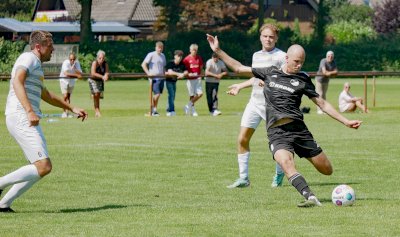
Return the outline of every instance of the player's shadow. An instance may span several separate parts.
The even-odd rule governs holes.
[[[113,209],[117,209],[126,208],[129,206],[125,205],[115,205],[110,204],[112,205],[106,205],[97,207],[81,208],[63,209],[62,209],[58,212],[63,213],[68,213],[85,212],[92,212],[106,210]]]
[[[312,187],[313,186],[337,186],[345,183],[331,182],[320,183],[312,182],[307,183]],[[349,185],[353,185],[360,184],[360,182],[346,182],[345,184]]]

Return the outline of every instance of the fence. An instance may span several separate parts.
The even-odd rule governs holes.
[[[372,76],[372,88],[373,86],[372,94],[373,108],[376,104],[376,78],[374,77],[381,76],[400,76],[400,72],[393,72],[371,71],[344,71],[338,73],[336,77],[351,78],[364,78],[364,97],[365,107],[368,108],[367,101],[367,88],[368,86],[367,79]],[[143,73],[110,73],[110,78],[127,79],[141,79],[148,78],[150,77]],[[45,80],[51,80],[60,79],[59,74],[45,74]],[[10,80],[10,74],[0,74],[0,80]],[[243,78],[243,77],[234,73],[229,73],[227,77],[234,78]],[[312,77],[319,75],[317,72],[307,72]],[[83,74],[83,78],[87,78],[90,77],[90,74]],[[203,77],[205,75],[200,75]],[[151,90],[150,93],[151,95]]]

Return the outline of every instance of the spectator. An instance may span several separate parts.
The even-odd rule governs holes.
[[[151,83],[153,95],[152,108],[152,116],[159,116],[159,113],[157,111],[158,102],[161,94],[162,94],[164,88],[165,74],[166,59],[163,53],[164,44],[161,41],[156,42],[155,51],[148,53],[141,65],[143,70],[149,76],[153,77],[148,79]]]
[[[95,61],[92,62],[91,69],[91,78],[88,79],[89,85],[93,98],[95,113],[95,117],[101,117],[100,106],[100,99],[102,96],[104,92],[104,82],[108,80],[109,78],[109,67],[105,59],[105,52],[101,50],[100,49],[97,53],[97,57]]]
[[[185,66],[182,62],[183,55],[183,51],[179,50],[175,50],[174,53],[174,60],[173,60],[168,63],[167,62],[166,70],[167,70],[165,74],[170,77],[166,77],[166,85],[168,93],[168,101],[167,116],[174,116],[176,115],[174,102],[175,98],[176,90],[176,85],[177,79],[183,79],[188,73]]]
[[[227,75],[227,69],[223,61],[222,61],[218,58],[217,54],[213,53],[212,58],[207,61],[206,64],[205,76],[206,86],[206,90],[207,102],[209,111],[212,116],[217,116],[221,114],[221,111],[218,110],[218,98],[217,94],[218,94],[219,83],[220,79],[226,75]]]
[[[197,101],[202,97],[203,93],[201,85],[201,77],[202,69],[204,65],[202,58],[197,54],[198,50],[198,45],[193,43],[190,47],[190,54],[184,58],[183,62],[187,69],[188,70],[187,85],[189,96],[189,101],[187,105],[185,105],[184,110],[186,115],[198,116],[194,106],[196,101]]]
[[[343,91],[340,93],[339,98],[339,111],[343,113],[344,112],[354,112],[357,108],[357,107],[361,109],[364,113],[368,113],[369,111],[368,110],[363,103],[363,102],[362,98],[353,96],[350,92],[350,85],[347,81],[344,85]]]
[[[321,59],[319,67],[317,74],[319,74],[315,77],[316,85],[316,92],[325,100],[326,100],[326,96],[329,84],[329,82],[330,78],[336,76],[338,72],[337,66],[335,61],[334,58],[334,52],[329,50],[326,54],[326,58]],[[318,106],[317,108],[317,113],[320,114],[324,114],[324,113]]]
[[[75,78],[81,79],[82,77],[82,70],[79,61],[76,60],[76,55],[72,51],[69,55],[69,59],[67,59],[63,62],[60,74],[61,79],[60,80],[60,86],[64,101],[68,103],[70,103],[70,98],[75,85],[76,80]],[[68,113],[66,109],[64,109],[62,116],[62,118],[66,118],[68,117]],[[69,78],[64,78],[67,77]]]

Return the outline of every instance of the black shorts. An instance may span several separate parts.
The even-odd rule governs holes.
[[[322,150],[315,140],[305,124],[301,121],[296,120],[294,121],[283,125],[268,129],[269,148],[274,156],[276,151],[283,149],[288,151],[294,154],[295,152],[299,157],[303,157],[310,158],[316,156],[322,152]]]

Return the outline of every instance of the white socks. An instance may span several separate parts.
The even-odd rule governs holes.
[[[30,188],[35,183],[41,178],[38,173],[36,166],[32,164],[21,167],[17,170],[10,173],[0,178],[0,189],[4,189],[12,184],[13,186],[5,195],[0,202],[0,208],[9,207],[14,200]]]
[[[239,173],[239,177],[243,179],[248,178],[248,165],[250,157],[250,152],[247,152],[243,154],[238,154]]]
[[[5,189],[7,186],[22,182],[31,180],[36,178],[40,178],[36,166],[32,164],[30,164],[22,167],[0,178],[0,189]]]

